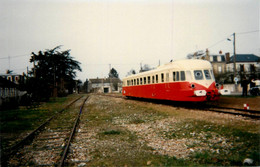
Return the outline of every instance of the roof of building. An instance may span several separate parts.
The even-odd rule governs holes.
[[[3,88],[15,88],[18,86],[16,84],[0,76],[0,87]]]
[[[260,57],[257,56],[253,54],[236,54],[236,62],[258,62],[260,61]],[[230,62],[233,62],[233,59],[234,55],[232,55],[230,59]]]
[[[97,83],[95,84],[100,83],[108,83],[119,82],[117,83],[122,82],[119,78],[96,78],[94,79],[89,79],[89,82],[93,84],[94,84]]]

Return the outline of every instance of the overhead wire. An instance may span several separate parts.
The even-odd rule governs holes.
[[[21,55],[18,55],[5,57],[0,58],[0,59],[4,59],[15,58],[21,57],[30,56],[30,54],[25,54]]]
[[[223,39],[213,44],[206,48],[211,48],[222,42],[226,40],[231,36],[234,34],[232,34]],[[240,32],[236,33],[236,35],[240,35],[252,33],[259,32],[259,30],[254,30],[254,31]]]

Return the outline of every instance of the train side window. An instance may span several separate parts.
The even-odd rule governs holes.
[[[169,73],[166,73],[166,82],[169,82]]]
[[[137,80],[137,85],[139,85],[139,77]]]
[[[155,79],[154,75],[153,77],[152,75],[152,83],[154,83]]]
[[[212,78],[214,79],[212,80],[215,80],[213,70],[210,70]]]
[[[194,76],[196,80],[203,80],[203,74],[201,70],[194,70]]]
[[[161,73],[161,82],[164,82],[164,73]]]
[[[130,82],[131,81],[127,80],[127,86],[130,86]]]
[[[133,85],[133,80],[131,80],[131,85]]]
[[[142,85],[142,78],[140,78],[140,85]]]
[[[185,72],[183,71],[179,72],[181,73],[181,81],[185,81]]]
[[[179,81],[180,80],[179,73],[180,72],[176,72],[176,81]]]
[[[146,84],[146,77],[144,77],[144,84]]]
[[[185,72],[186,74],[186,80],[188,81],[192,80],[192,78],[191,71],[187,71]]]
[[[173,81],[176,81],[176,72],[173,72]]]
[[[158,83],[158,75],[156,75],[156,83]]]
[[[148,81],[148,84],[150,84],[151,78],[150,76],[147,77]]]
[[[136,85],[136,79],[134,79],[134,85]]]
[[[204,70],[204,74],[207,80],[211,80],[211,78],[209,70]]]

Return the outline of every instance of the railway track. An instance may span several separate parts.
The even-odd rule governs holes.
[[[55,115],[49,119],[44,123],[32,132],[18,143],[9,149],[1,158],[1,164],[4,166],[58,166],[56,165],[63,166],[65,160],[67,155],[69,146],[79,120],[84,105],[88,97],[84,99],[80,97],[61,110],[58,115]]]
[[[205,104],[203,102],[203,105],[198,105],[194,103],[192,105],[190,102],[188,106],[187,103],[183,102],[174,102],[162,100],[145,99],[133,98],[136,100],[140,100],[146,102],[150,102],[174,106],[175,107],[180,107],[188,109],[194,109],[206,111],[215,112],[219,113],[228,114],[245,117],[259,120],[260,118],[260,111],[254,110],[247,110],[234,108],[226,107],[221,107],[213,105]],[[117,95],[101,95],[115,98],[121,98],[125,99],[125,97]]]

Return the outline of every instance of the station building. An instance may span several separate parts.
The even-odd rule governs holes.
[[[122,81],[118,78],[97,78],[93,79],[89,79],[88,88],[88,92],[99,93],[104,93],[121,92],[122,90]]]

